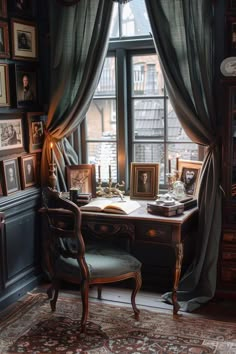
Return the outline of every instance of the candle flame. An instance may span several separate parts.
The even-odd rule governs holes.
[[[51,141],[50,146],[51,150],[53,147],[53,143]]]

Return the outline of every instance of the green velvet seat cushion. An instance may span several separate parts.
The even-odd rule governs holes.
[[[90,275],[90,279],[97,278],[105,278],[117,276],[131,272],[135,272],[140,271],[141,267],[141,262],[139,261],[133,256],[124,250],[120,249],[108,248],[102,248],[98,246],[91,246],[86,249],[85,257],[88,267]],[[70,258],[65,258],[60,256],[55,264],[57,276],[63,273],[72,274],[80,279],[80,272],[77,260]]]

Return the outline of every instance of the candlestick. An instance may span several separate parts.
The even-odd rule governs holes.
[[[99,163],[98,168],[98,177],[100,181],[101,178],[101,167]]]
[[[176,159],[176,171],[178,171],[179,167],[179,155],[177,152]]]
[[[171,157],[169,157],[168,162],[168,172],[171,173]]]
[[[109,180],[111,177],[111,165],[109,165]]]
[[[54,160],[53,147],[53,143],[50,144],[51,152],[51,164],[54,164]]]

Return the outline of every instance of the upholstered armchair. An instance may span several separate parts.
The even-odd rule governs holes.
[[[48,188],[43,191],[43,206],[40,210],[47,222],[43,237],[44,241],[43,251],[45,254],[45,264],[51,284],[47,291],[50,301],[52,311],[55,311],[60,285],[62,281],[80,285],[80,289],[82,302],[81,332],[86,332],[86,323],[88,315],[88,302],[89,286],[96,284],[98,287],[98,293],[100,298],[102,284],[117,282],[132,278],[134,279],[134,285],[131,296],[131,302],[136,320],[139,316],[139,311],[136,306],[135,297],[141,286],[142,281],[141,274],[141,263],[134,257],[125,250],[115,247],[107,246],[97,241],[95,243],[87,245],[85,241],[86,235],[82,235],[81,230],[81,212],[78,206],[69,200],[62,198],[58,192]]]

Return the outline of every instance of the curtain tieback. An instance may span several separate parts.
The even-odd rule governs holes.
[[[217,136],[207,148],[209,152],[211,152],[216,148],[219,146],[220,140]]]

